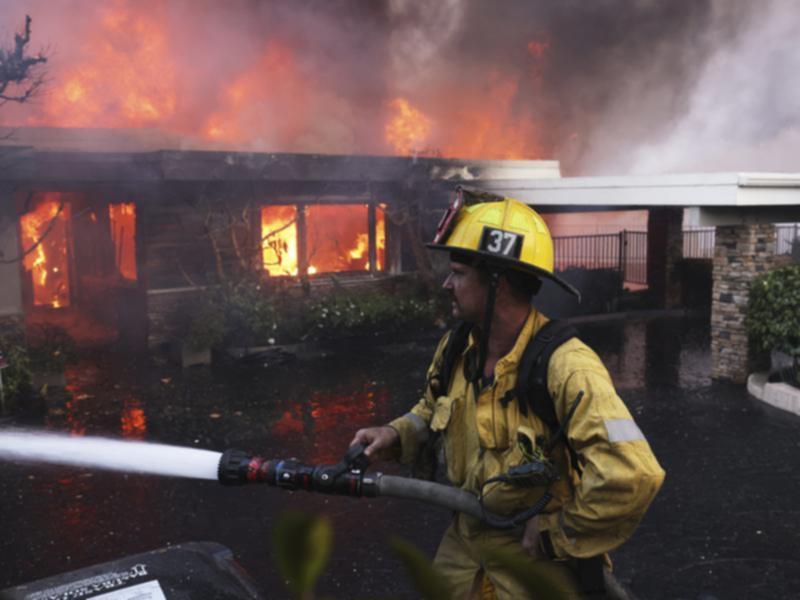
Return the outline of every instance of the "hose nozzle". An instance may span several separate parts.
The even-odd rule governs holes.
[[[249,455],[241,450],[233,449],[229,449],[222,453],[218,468],[218,479],[221,484],[226,486],[243,485],[247,483],[258,482],[266,482],[267,473],[269,462],[260,457]]]
[[[368,465],[368,461],[363,453],[364,446],[353,446],[348,451],[343,461],[335,465],[310,465],[302,463],[295,459],[267,460],[261,457],[249,455],[241,450],[229,449],[222,453],[218,468],[218,480],[223,485],[230,486],[251,483],[262,483],[291,490],[301,489],[319,492],[353,496],[373,496],[377,493],[373,485],[364,482],[363,471]]]

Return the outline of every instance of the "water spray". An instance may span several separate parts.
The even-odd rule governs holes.
[[[0,460],[13,460],[23,462],[42,462],[119,471],[210,480],[217,480],[217,468],[222,453],[201,449],[94,437],[24,431],[0,431]]]

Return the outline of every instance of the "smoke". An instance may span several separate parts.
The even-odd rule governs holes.
[[[686,104],[686,110],[676,118],[667,133],[642,145],[633,155],[631,170],[635,172],[648,172],[732,170],[800,171],[800,81],[796,78],[800,68],[800,57],[795,48],[800,33],[800,20],[795,3],[790,0],[770,0],[759,5],[758,10],[749,14],[746,29],[731,44],[715,44],[715,52],[705,64]]]
[[[35,104],[0,108],[3,124],[157,128],[181,137],[183,146],[266,151],[388,154],[397,152],[384,133],[401,96],[431,124],[416,151],[471,158],[559,158],[565,174],[580,174],[722,169],[794,169],[791,152],[800,138],[796,112],[799,84],[793,81],[800,55],[791,52],[799,21],[789,0],[750,3],[743,0],[507,0],[495,4],[481,0],[298,0],[291,2],[244,0],[116,0],[104,3],[81,0],[0,0],[0,20],[9,34],[31,13],[34,42],[50,46],[49,86]]]

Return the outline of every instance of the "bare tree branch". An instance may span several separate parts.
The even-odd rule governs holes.
[[[23,251],[16,257],[12,259],[6,259],[0,255],[0,264],[8,264],[21,261],[38,247],[42,243],[52,230],[60,216],[64,208],[65,204],[64,200],[62,199],[57,210],[57,211],[39,238],[28,248]]]
[[[35,56],[26,55],[27,47],[30,41],[30,33],[31,17],[26,15],[24,33],[15,35],[13,49],[0,48],[0,104],[11,102],[23,103],[30,99],[39,89],[43,82],[43,75],[37,72],[36,67],[46,62],[47,58],[40,53]]]

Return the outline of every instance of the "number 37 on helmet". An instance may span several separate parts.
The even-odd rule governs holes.
[[[539,214],[527,205],[521,202],[479,190],[459,186],[450,205],[439,223],[433,242],[426,246],[431,249],[447,251],[470,255],[485,262],[491,268],[517,270],[553,281],[566,291],[580,298],[578,290],[554,274],[554,256],[553,241],[546,223]]]

